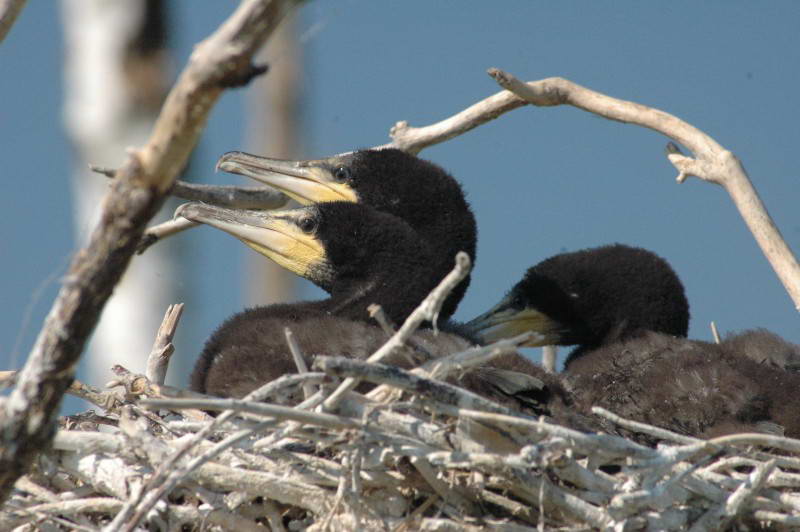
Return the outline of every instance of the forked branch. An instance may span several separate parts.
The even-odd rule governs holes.
[[[667,157],[679,172],[677,179],[680,184],[690,175],[720,185],[728,192],[748,227],[792,299],[796,309],[800,311],[800,266],[762,202],[741,163],[736,156],[699,129],[668,113],[633,102],[616,99],[588,89],[563,78],[549,78],[539,81],[524,83],[513,76],[498,69],[490,69],[489,73],[500,85],[528,103],[538,106],[571,105],[608,119],[643,126],[663,134],[686,147],[693,153],[693,157],[683,155],[674,143],[667,144]]]
[[[76,254],[57,297],[11,395],[0,401],[0,502],[4,501],[17,478],[25,472],[38,452],[47,447],[52,436],[61,399],[72,381],[80,355],[105,303],[124,272],[149,220],[158,209],[195,146],[211,109],[225,87],[241,84],[264,70],[252,65],[252,57],[282,19],[297,3],[290,0],[245,0],[216,32],[197,46],[186,67],[168,96],[148,142],[140,149],[131,151],[118,172],[103,202],[100,222],[91,235],[88,245]]]

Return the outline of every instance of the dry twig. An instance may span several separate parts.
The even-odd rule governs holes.
[[[170,357],[174,351],[174,345],[171,343],[175,333],[184,307],[183,303],[169,305],[161,325],[159,328],[153,348],[148,358],[146,366],[146,377],[151,381],[159,385],[164,384]]]

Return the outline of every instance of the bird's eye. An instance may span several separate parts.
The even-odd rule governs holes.
[[[334,169],[333,174],[334,177],[337,181],[342,182],[349,180],[352,177],[349,168],[342,166],[343,167],[338,167]]]
[[[317,226],[317,222],[315,218],[311,216],[307,216],[302,218],[298,221],[298,227],[304,232],[308,234],[315,232]]]

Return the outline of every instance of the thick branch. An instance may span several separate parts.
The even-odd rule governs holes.
[[[290,1],[246,0],[212,36],[197,45],[186,68],[169,94],[149,140],[139,153],[143,170],[143,182],[164,192],[171,188],[177,175],[183,168],[201,133],[210,111],[223,89],[251,76],[253,72],[252,57],[296,2]]]
[[[24,7],[27,0],[0,0],[0,43],[4,40],[17,18],[19,14]]]
[[[57,297],[12,394],[0,403],[0,503],[6,498],[16,479],[24,473],[38,451],[47,447],[55,427],[55,419],[63,394],[71,382],[83,347],[115,285],[124,272],[147,223],[160,206],[198,139],[211,108],[225,87],[253,73],[252,56],[295,3],[291,1],[248,0],[243,2],[230,18],[211,36],[197,47],[179,80],[168,96],[150,139],[141,150],[131,152],[119,171],[103,203],[99,225],[94,231],[87,246],[76,254]]]
[[[699,129],[668,113],[633,102],[616,99],[588,89],[563,78],[550,78],[525,84],[513,76],[497,69],[490,69],[489,74],[508,91],[495,94],[448,118],[432,125],[417,128],[409,126],[406,122],[399,122],[389,131],[393,141],[388,145],[416,154],[427,147],[453,138],[521,106],[526,102],[539,106],[571,105],[611,120],[643,126],[663,134],[690,149],[694,154],[694,158],[684,156],[673,144],[668,147],[668,157],[680,172],[678,179],[680,183],[689,175],[723,186],[729,194],[748,227],[792,299],[796,308],[800,311],[800,266],[765,208],[739,160],[729,151]]]

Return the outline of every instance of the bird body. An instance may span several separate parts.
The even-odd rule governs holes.
[[[284,331],[290,329],[305,360],[306,365],[310,368],[316,355],[336,355],[365,360],[387,341],[389,335],[381,329],[365,321],[336,316],[303,303],[257,307],[234,315],[223,323],[208,340],[190,378],[190,388],[195,391],[226,397],[242,397],[256,388],[282,375],[297,372],[297,367],[289,351]],[[383,362],[405,368],[414,367],[428,360],[428,353],[444,355],[462,351],[470,347],[470,343],[458,336],[442,332],[436,335],[429,329],[417,331],[413,338],[413,347],[405,347],[394,353]],[[275,400],[287,404],[299,403],[299,397],[288,396]],[[358,391],[366,391],[371,387],[364,384]]]
[[[800,419],[795,414],[800,411],[800,375],[791,373],[762,364],[740,354],[733,343],[715,344],[652,332],[646,332],[634,338],[600,347],[594,353],[594,368],[591,374],[583,372],[564,374],[565,385],[572,395],[575,410],[588,414],[593,406],[601,406],[623,417],[665,428],[684,435],[706,438],[740,432],[763,432],[800,437]],[[643,436],[647,443],[656,443],[649,436]]]
[[[231,318],[213,334],[198,362],[192,377],[192,389],[223,395],[241,394],[294,368],[283,340],[282,327],[289,324],[307,355],[336,354],[364,358],[382,344],[385,336],[367,317],[366,306],[378,302],[392,321],[399,324],[453,267],[456,252],[465,251],[474,262],[477,236],[476,222],[458,182],[440,167],[396,149],[363,150],[315,161],[284,161],[235,152],[225,154],[218,163],[219,169],[252,177],[281,190],[316,212],[315,238],[295,236],[300,245],[285,245],[284,251],[271,248],[276,246],[259,240],[277,225],[273,220],[267,228],[261,219],[278,217],[300,228],[309,214],[243,214],[198,206],[182,210],[183,215],[230,232],[249,246],[330,292],[329,300],[252,309]],[[543,381],[535,377],[544,371],[516,353],[495,359],[485,367],[473,369],[456,378],[471,390],[500,401],[521,402],[535,410],[548,399],[541,397]],[[444,323],[444,329],[456,332],[431,337],[429,331],[418,331],[413,344],[429,344],[421,350],[439,357],[470,346],[458,324]],[[467,287],[468,277],[445,299],[439,316],[444,321],[454,312]],[[406,366],[415,355],[407,353],[389,362]]]
[[[431,250],[403,220],[364,205],[346,202],[332,202],[290,210],[265,213],[232,210],[195,203],[182,206],[178,212],[181,216],[217,227],[234,235],[246,244],[329,291],[330,297],[324,300],[253,308],[231,317],[212,335],[198,361],[191,379],[191,387],[196,391],[221,395],[240,394],[294,369],[294,364],[285,341],[283,329],[288,326],[299,337],[301,349],[310,354],[337,354],[362,357],[377,349],[386,339],[386,334],[372,324],[366,308],[373,303],[379,303],[390,320],[401,322],[411,313],[437,283]]]
[[[323,300],[252,308],[231,317],[210,337],[194,368],[190,385],[194,391],[223,396],[241,397],[259,386],[295,369],[295,364],[285,340],[284,328],[292,330],[309,367],[318,354],[366,358],[380,347],[388,338],[385,332],[373,324],[366,310],[371,303],[380,304],[389,318],[398,323],[404,321],[438,282],[435,252],[403,220],[360,203],[330,202],[291,210],[262,213],[229,210],[196,203],[180,207],[178,215],[217,227],[241,239],[245,244],[327,289],[331,296]],[[457,335],[422,329],[416,333],[410,347],[392,355],[388,363],[408,368],[426,361],[429,356],[443,356],[467,349],[472,342]],[[468,372],[465,378],[475,392],[500,398],[513,393],[493,385],[498,370],[517,371],[533,365],[515,353],[492,361],[495,373]],[[286,397],[285,402],[296,402],[297,397]],[[364,385],[359,390],[366,391],[370,386]]]

